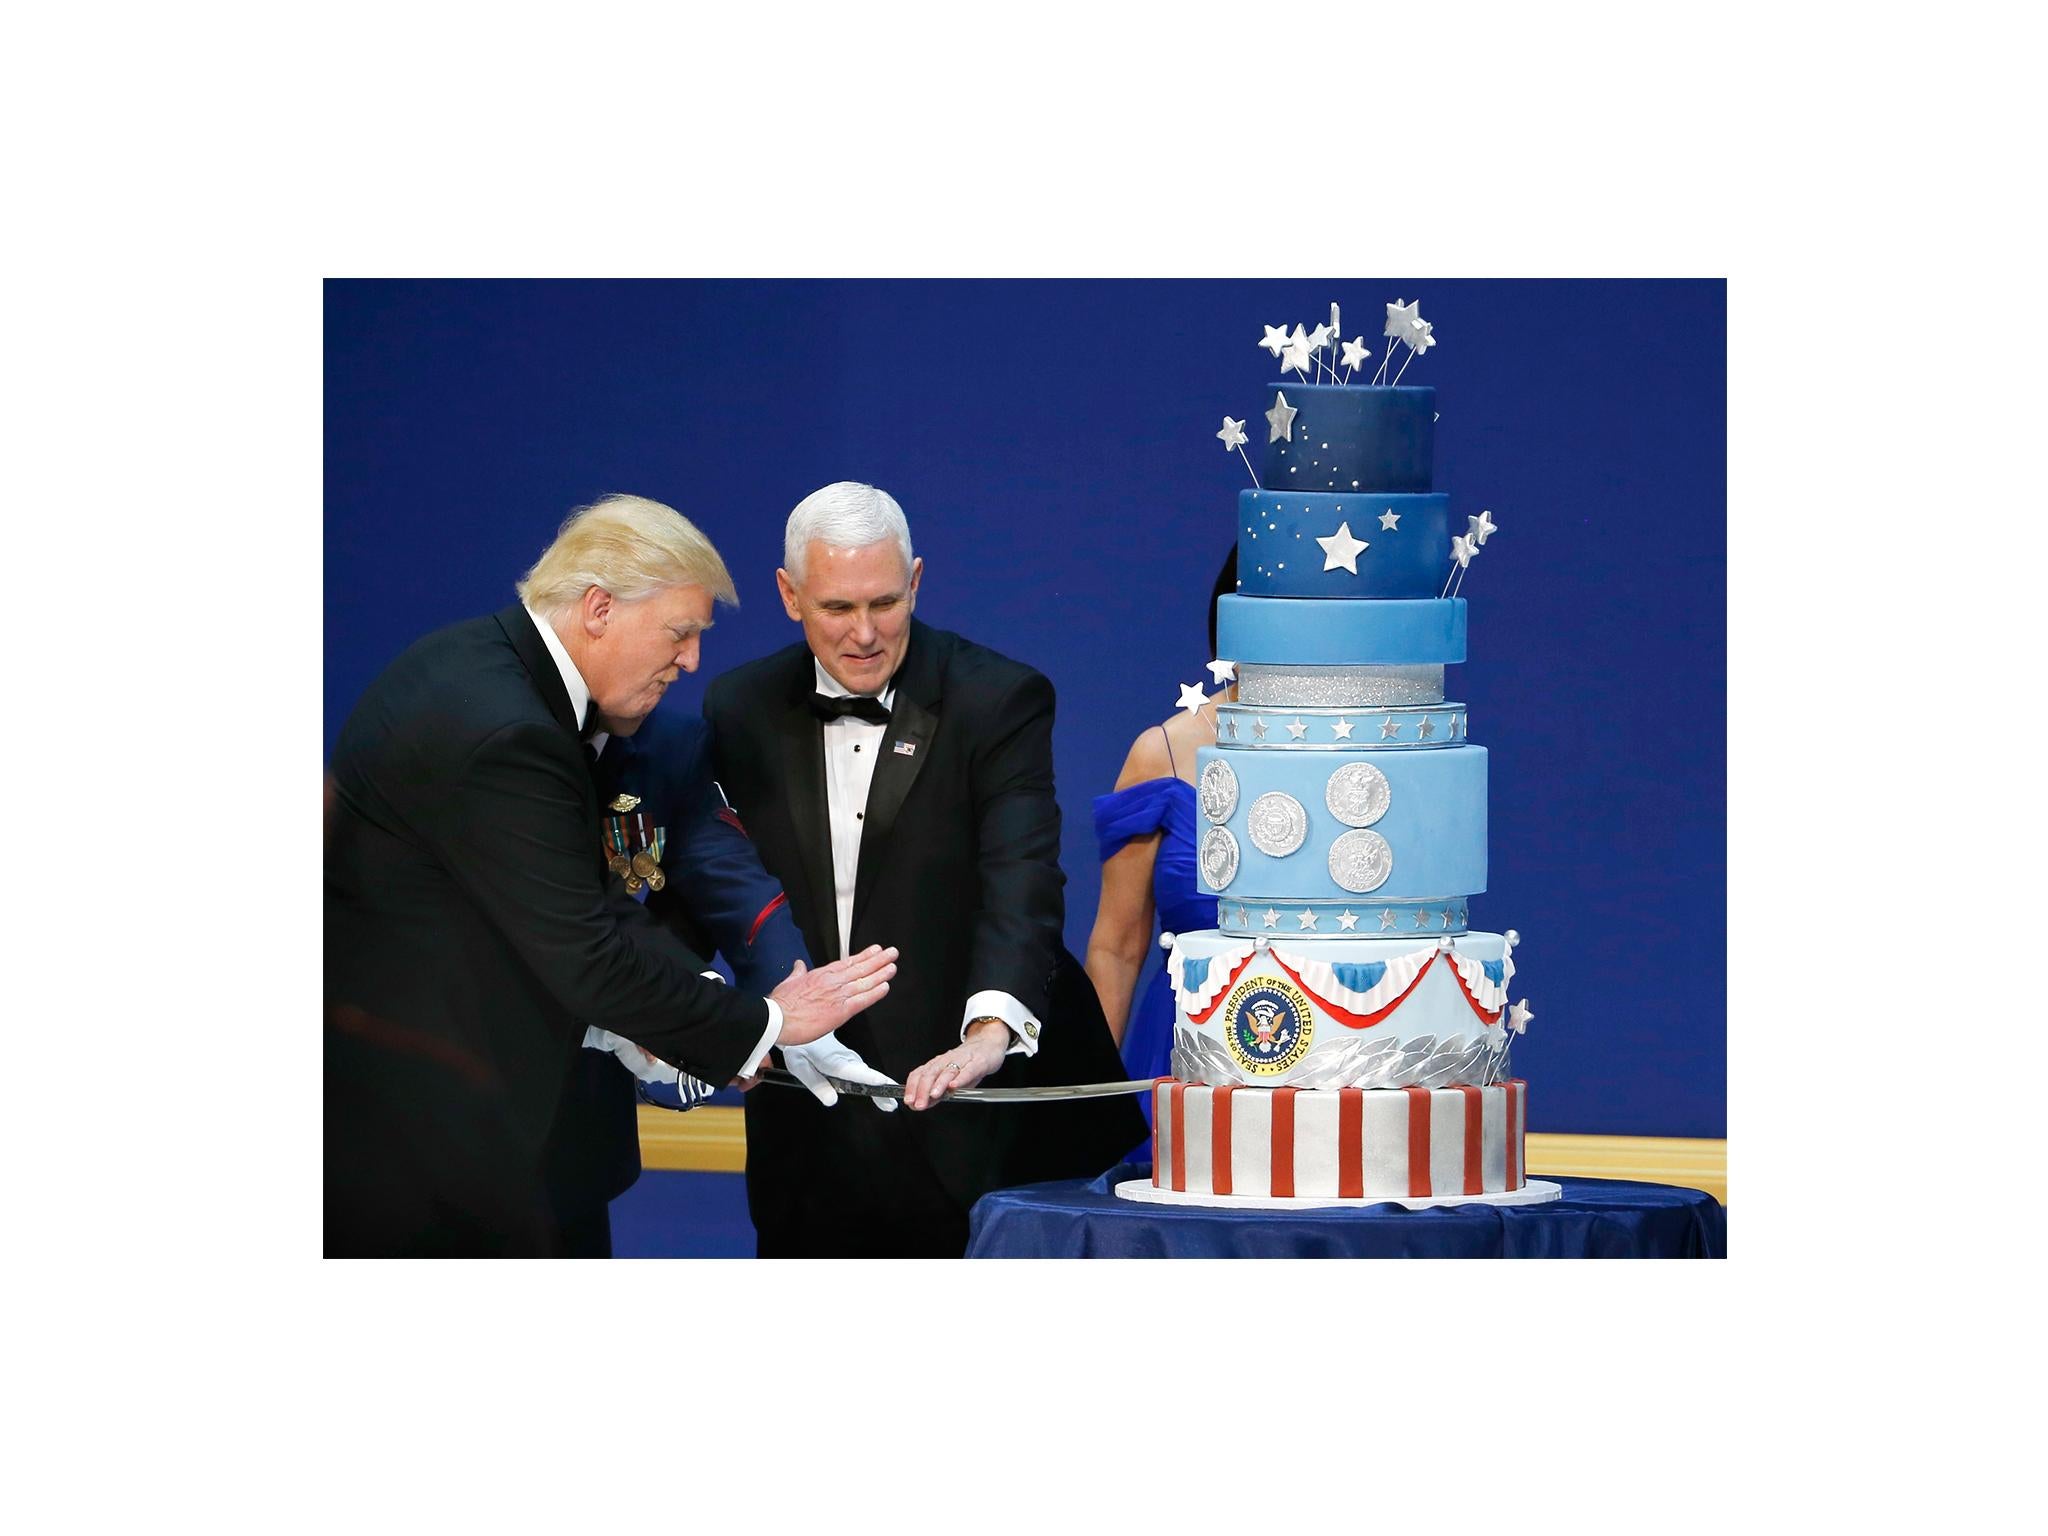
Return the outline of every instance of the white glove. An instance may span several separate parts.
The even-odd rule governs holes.
[[[827,1108],[834,1106],[840,1095],[824,1080],[828,1076],[847,1082],[890,1087],[899,1086],[892,1079],[868,1066],[857,1052],[843,1045],[833,1031],[806,1045],[778,1047],[788,1070]],[[871,1101],[884,1112],[894,1111],[899,1105],[895,1098],[877,1098]]]

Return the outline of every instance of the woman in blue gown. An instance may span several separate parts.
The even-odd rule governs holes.
[[[1176,933],[1216,927],[1216,897],[1199,892],[1196,879],[1196,751],[1216,740],[1216,703],[1235,700],[1234,684],[1196,713],[1180,712],[1162,724],[1147,728],[1134,742],[1112,792],[1092,802],[1102,867],[1101,897],[1084,961],[1131,1079],[1169,1075],[1175,1012],[1173,990],[1164,964],[1155,971],[1142,996],[1134,998],[1137,980],[1160,932]],[[1217,597],[1237,589],[1234,547],[1212,591],[1209,615],[1210,654],[1215,655]],[[1139,1099],[1149,1124],[1152,1106],[1148,1094]]]

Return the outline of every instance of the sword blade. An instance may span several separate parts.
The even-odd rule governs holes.
[[[1123,1095],[1147,1091],[1153,1086],[1154,1079],[1038,1087],[969,1089],[949,1091],[939,1102],[996,1103],[1051,1102]],[[876,1085],[846,1082],[827,1076],[824,1080],[839,1093],[859,1097],[902,1100],[903,1090],[900,1085]],[[759,1074],[763,1082],[809,1091],[801,1081],[784,1069],[769,1067]]]

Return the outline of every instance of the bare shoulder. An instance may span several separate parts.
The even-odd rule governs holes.
[[[1120,790],[1140,782],[1173,776],[1173,763],[1160,727],[1147,727],[1133,743],[1113,788]]]

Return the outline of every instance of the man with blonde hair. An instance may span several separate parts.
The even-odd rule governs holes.
[[[703,979],[700,960],[630,899],[603,859],[600,809],[585,740],[602,722],[622,730],[646,718],[681,671],[694,671],[715,601],[735,602],[731,578],[711,543],[680,514],[654,501],[620,495],[576,511],[518,587],[521,602],[416,641],[367,689],[341,732],[331,759],[332,804],[326,864],[326,1249],[331,1254],[547,1253],[559,1249],[539,1183],[543,1152],[586,1027],[612,1032],[702,1080],[718,1084],[757,1073],[770,1047],[808,1044],[887,994],[896,952],[876,945],[815,971],[797,970],[763,999]],[[660,850],[641,844],[631,851],[658,866]]]

